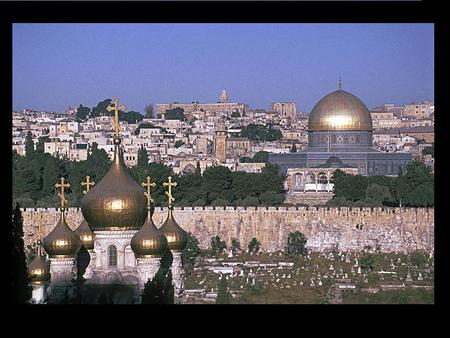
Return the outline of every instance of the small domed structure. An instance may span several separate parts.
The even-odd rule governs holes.
[[[169,207],[168,212],[168,216],[166,220],[160,230],[165,236],[167,239],[168,245],[170,250],[179,251],[183,250],[187,243],[187,234],[177,223],[173,218],[172,209],[173,208]]]
[[[44,249],[51,258],[63,258],[70,257],[74,258],[78,252],[81,246],[81,241],[79,237],[73,232],[67,224],[65,217],[64,211],[62,208],[60,219],[55,227],[43,240]]]
[[[150,209],[148,209],[147,217],[146,221],[140,230],[132,237],[130,245],[136,257],[143,258],[148,258],[161,257],[164,253],[168,245],[167,239],[164,235],[155,225],[152,220],[151,216]]]
[[[94,248],[94,243],[95,235],[89,226],[87,222],[83,218],[83,220],[80,224],[75,230],[74,232],[78,235],[81,241],[81,245],[85,247],[86,249],[90,250]]]
[[[113,164],[108,172],[83,198],[81,202],[82,213],[85,219],[93,230],[139,230],[145,221],[146,215],[146,200],[144,196],[142,187],[131,177],[123,161],[122,155],[119,147],[120,143],[120,138],[114,138],[115,148]]]
[[[42,255],[42,242],[39,240],[37,243],[37,252],[33,260],[28,267],[28,271],[31,281],[35,283],[44,283],[50,279],[50,274],[48,266],[44,255]]]

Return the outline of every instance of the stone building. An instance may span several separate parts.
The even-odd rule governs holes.
[[[186,114],[192,115],[195,112],[202,111],[206,113],[214,114],[221,113],[225,113],[230,114],[235,111],[239,112],[242,115],[243,112],[248,110],[248,105],[243,103],[229,102],[229,98],[227,93],[224,89],[220,96],[219,102],[215,103],[201,103],[194,101],[191,103],[177,103],[179,102],[170,103],[156,104],[156,110],[157,116],[163,116],[167,110],[171,110],[177,108],[182,108]],[[200,115],[197,112],[196,115]]]
[[[276,102],[271,104],[271,109],[272,111],[277,113],[280,117],[284,118],[289,117],[291,122],[291,123],[295,124],[297,121],[297,113],[296,104],[293,102]]]
[[[405,167],[411,160],[411,154],[405,153],[386,153],[372,148],[372,136],[373,128],[371,115],[365,104],[353,94],[343,90],[340,81],[339,89],[323,97],[315,106],[310,113],[308,123],[308,148],[297,153],[279,154],[269,153],[269,161],[280,166],[281,170],[285,173],[291,168],[308,168],[322,165],[331,157],[336,157],[345,164],[357,168],[360,175],[397,175],[401,167],[405,173]]]
[[[226,141],[226,145],[227,153],[232,156],[242,157],[243,156],[251,151],[252,144],[251,140],[245,137],[229,137]]]
[[[402,117],[407,117],[424,118],[429,117],[429,116],[434,110],[434,104],[429,101],[426,100],[422,102],[414,102],[405,106],[405,108]]]
[[[218,124],[217,129],[215,132],[214,145],[215,145],[214,150],[215,148],[215,156],[218,163],[225,163],[226,161],[227,139],[227,133],[225,127],[224,121],[220,120]]]

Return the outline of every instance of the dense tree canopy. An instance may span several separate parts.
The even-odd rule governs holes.
[[[23,220],[19,204],[16,204],[12,217],[12,227],[8,237],[9,242],[7,246],[10,250],[8,257],[11,259],[10,271],[10,275],[8,279],[10,288],[10,295],[14,303],[25,304],[31,299],[31,291],[29,285],[29,280],[24,249],[23,232]]]
[[[275,129],[270,126],[268,127],[263,125],[253,124],[251,123],[244,128],[241,132],[241,137],[246,137],[252,140],[257,141],[271,141],[278,140],[282,138],[282,134],[280,130]]]
[[[185,114],[184,113],[184,109],[179,107],[176,107],[176,108],[168,110],[166,110],[165,117],[165,119],[170,120],[179,120],[183,121],[186,120]]]
[[[406,174],[400,173],[398,177],[378,176],[363,176],[346,174],[339,170],[334,173],[334,195],[333,199],[329,201],[328,206],[368,206],[372,207],[383,206],[390,206],[427,207],[434,206],[434,176],[431,172],[430,168],[418,161],[411,161],[406,168]]]

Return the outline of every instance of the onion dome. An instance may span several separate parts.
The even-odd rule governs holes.
[[[147,217],[146,221],[142,227],[139,231],[135,233],[131,240],[131,247],[136,257],[143,258],[162,257],[165,251],[168,246],[168,242],[166,238],[162,232],[156,227],[152,220],[151,216],[150,209],[148,209]]]
[[[90,250],[94,248],[94,241],[95,235],[92,231],[87,222],[83,219],[83,220],[80,224],[74,231],[79,237],[81,241],[81,245],[85,247],[86,249]]]
[[[37,245],[37,252],[33,260],[28,267],[28,272],[32,282],[39,283],[44,283],[50,279],[50,275],[48,266],[44,255],[42,255],[42,242],[38,240]]]
[[[124,163],[119,145],[121,139],[117,137],[113,140],[115,144],[114,159],[110,169],[100,182],[97,183],[83,198],[81,202],[82,215],[93,230],[139,230],[145,221],[146,215],[146,200],[143,193],[143,189],[130,175]]]
[[[81,241],[77,234],[71,230],[67,224],[65,217],[64,211],[62,208],[60,219],[55,227],[43,240],[44,249],[51,258],[62,258],[75,257],[79,250],[81,246]]]
[[[160,229],[167,239],[169,248],[170,250],[179,251],[183,250],[187,243],[187,234],[177,223],[173,218],[172,209],[173,208],[169,207],[168,212],[168,216],[162,227]]]
[[[309,115],[308,128],[309,131],[349,130],[364,131],[372,131],[372,119],[369,111],[366,105],[358,98],[352,94],[341,89],[341,83],[339,89],[323,97],[314,107]]]

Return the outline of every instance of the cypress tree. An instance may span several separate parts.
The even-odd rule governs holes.
[[[231,302],[231,295],[227,290],[228,284],[226,279],[224,278],[226,277],[222,277],[219,282],[218,289],[218,294],[216,300],[216,304],[230,304]]]
[[[29,280],[26,262],[26,258],[24,249],[23,232],[23,218],[21,213],[19,204],[17,202],[13,214],[12,227],[10,235],[11,259],[12,259],[10,284],[12,293],[13,302],[16,303],[23,304],[29,302],[31,295],[31,290],[29,284]]]
[[[174,304],[174,287],[172,283],[172,274],[171,270],[161,266],[153,278],[153,279],[147,281],[144,287],[142,294],[142,304]]]
[[[28,131],[25,141],[25,153],[27,158],[31,158],[31,157],[34,153],[35,149],[34,148],[34,144],[31,131]]]

